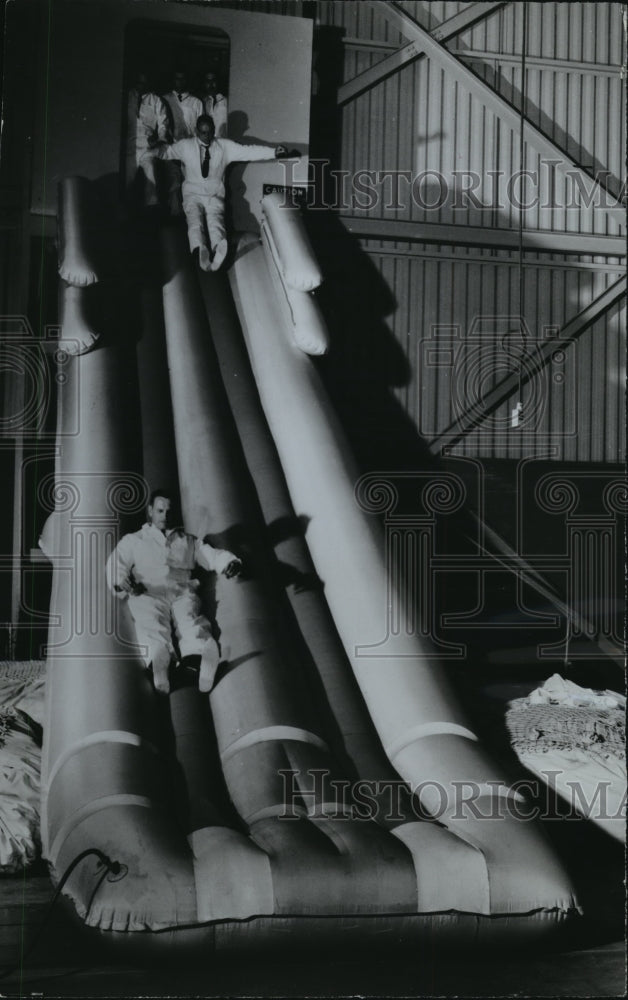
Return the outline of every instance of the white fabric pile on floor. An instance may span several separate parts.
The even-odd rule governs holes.
[[[43,661],[0,661],[0,874],[7,875],[21,871],[38,857],[40,850],[40,779],[41,761],[40,728],[43,717],[43,703],[45,680],[45,665]]]
[[[43,714],[45,679],[45,660],[26,660],[24,661],[0,661],[0,708],[16,708],[26,713],[40,725],[43,725]]]
[[[598,692],[584,688],[555,674],[526,697],[511,700],[505,717],[512,745],[521,763],[566,800],[573,811],[594,821],[616,839],[625,840],[626,771],[625,752],[625,697],[613,691]]]

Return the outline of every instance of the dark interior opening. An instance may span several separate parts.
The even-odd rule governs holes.
[[[139,20],[132,22],[127,28],[125,44],[124,75],[125,94],[133,84],[133,75],[140,69],[147,73],[152,89],[160,95],[172,89],[172,73],[178,68],[187,71],[189,91],[198,96],[201,91],[201,80],[204,73],[211,71],[217,75],[218,92],[228,95],[230,43],[228,35],[220,29],[183,26]]]

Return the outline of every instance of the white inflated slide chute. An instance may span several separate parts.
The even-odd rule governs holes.
[[[134,384],[139,392],[143,425],[158,424],[168,440],[163,399],[146,384],[147,352],[109,343],[72,360],[61,396],[55,506],[43,544],[54,565],[43,774],[43,843],[56,882],[70,871],[64,890],[83,922],[108,940],[139,948],[216,950],[294,944],[346,947],[395,940],[398,944],[528,941],[562,925],[577,909],[568,879],[537,827],[516,817],[523,806],[500,769],[487,758],[425,647],[414,635],[401,638],[392,655],[378,655],[388,582],[382,540],[373,519],[360,512],[354,497],[355,472],[342,435],[308,353],[324,353],[329,338],[312,293],[322,279],[297,213],[272,198],[264,204],[263,241],[247,237],[232,269],[231,282],[272,443],[235,341],[240,335],[224,277],[207,275],[196,277],[182,233],[170,227],[162,234],[163,304],[152,287],[139,292],[153,359],[165,332],[183,515],[188,529],[242,555],[248,572],[238,580],[216,579],[216,619],[231,654],[208,699],[189,687],[158,697],[145,670],[124,602],[113,602],[105,587],[104,566],[126,513],[137,517],[146,499],[134,454],[143,447],[145,467],[159,474],[159,448],[127,420]],[[400,776],[419,791],[424,807],[438,813],[438,823],[423,821],[408,807],[397,817],[359,817],[335,798],[333,779],[345,780],[345,756],[361,778]],[[295,511],[309,520],[305,538],[324,590],[291,595],[291,611],[272,568],[266,533],[273,519],[290,523]],[[167,707],[174,733],[174,754],[187,797],[187,812],[173,810],[161,723]],[[306,651],[319,673],[336,735],[316,712],[301,662]],[[458,817],[457,787],[462,781],[478,788],[477,811],[500,816],[492,821]],[[289,539],[278,549],[307,576],[311,567],[301,539]],[[295,792],[287,817],[285,773],[294,774]],[[102,871],[89,851],[115,861],[115,871]],[[356,646],[370,647],[374,657],[356,654]],[[382,756],[371,718],[390,761]]]

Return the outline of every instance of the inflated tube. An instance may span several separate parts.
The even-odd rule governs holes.
[[[311,291],[320,285],[322,280],[321,271],[304,228],[302,217],[299,209],[285,204],[285,200],[279,193],[271,193],[262,199],[262,215],[270,230],[278,253],[279,266],[285,282],[291,288],[303,291]]]
[[[126,422],[130,402],[124,391],[133,376],[133,351],[107,348],[70,362],[60,402],[59,452],[52,494],[57,509],[45,527],[41,543],[54,563],[48,653],[42,774],[42,846],[56,883],[84,850],[98,850],[124,866],[124,878],[106,880],[96,857],[87,857],[74,868],[64,890],[87,925],[104,930],[145,931],[192,922],[198,919],[191,851],[164,798],[164,763],[158,749],[160,740],[154,690],[139,655],[129,615],[119,601],[114,608],[105,584],[105,561],[117,539],[121,511],[141,510],[144,498],[140,489],[135,493],[129,462],[133,437]]]
[[[79,286],[91,285],[99,280],[96,266],[89,243],[90,216],[91,212],[89,180],[79,176],[64,178],[58,187],[58,208],[59,274],[62,279],[72,285]]]

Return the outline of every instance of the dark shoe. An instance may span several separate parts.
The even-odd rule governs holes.
[[[228,248],[227,240],[223,238],[216,246],[214,252],[211,262],[211,270],[214,271],[219,269],[223,262],[226,256]]]
[[[192,669],[196,671],[200,670],[201,658],[201,654],[190,654],[181,659],[178,665],[178,669]]]
[[[199,654],[193,654],[184,657],[177,663],[176,667],[171,669],[171,691],[174,692],[184,689],[189,688],[197,689],[198,685],[200,664],[201,658]]]

